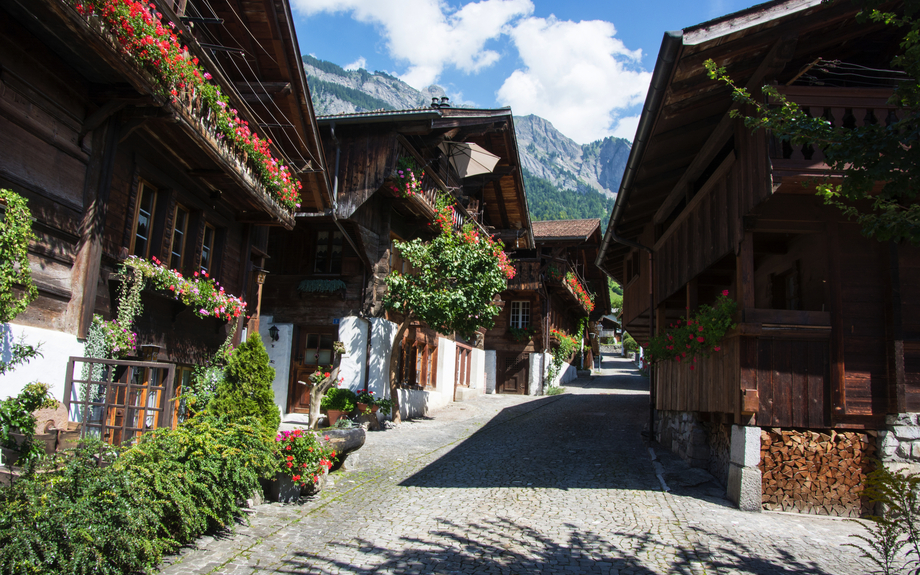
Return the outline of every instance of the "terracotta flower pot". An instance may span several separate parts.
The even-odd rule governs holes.
[[[377,413],[379,410],[379,406],[377,405],[373,405],[371,408],[372,413]]]
[[[328,421],[330,426],[335,424],[339,418],[341,418],[346,412],[342,410],[327,409],[327,413]]]
[[[357,402],[357,408],[359,412],[363,413],[367,410],[368,406],[366,403]]]

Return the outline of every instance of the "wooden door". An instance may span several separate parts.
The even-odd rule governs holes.
[[[332,362],[333,344],[337,337],[337,327],[331,326],[298,326],[295,331],[291,376],[289,387],[288,412],[299,413],[308,413],[310,405],[310,392],[312,388],[310,381],[310,375],[321,370],[329,370]]]
[[[498,358],[498,372],[497,391],[500,393],[513,394],[527,394],[529,377],[529,353],[521,354],[501,354]]]

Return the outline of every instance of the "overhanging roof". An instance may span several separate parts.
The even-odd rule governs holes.
[[[633,145],[597,261],[598,265],[622,282],[622,258],[637,245],[638,238],[679,182],[691,181],[696,177],[694,161],[718,129],[730,134],[732,126],[724,120],[733,103],[728,89],[723,83],[709,78],[703,63],[710,58],[724,68],[737,84],[755,89],[767,83],[786,83],[817,57],[844,59],[851,62],[877,62],[880,58],[889,60],[890,34],[880,34],[884,25],[856,22],[856,10],[848,3],[823,4],[818,0],[776,0],[679,31],[665,33]]]

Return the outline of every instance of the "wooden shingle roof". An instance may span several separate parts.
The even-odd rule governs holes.
[[[533,221],[533,237],[538,241],[542,239],[551,240],[557,240],[568,239],[586,241],[595,231],[599,229],[600,223],[600,219],[583,219],[577,220]]]

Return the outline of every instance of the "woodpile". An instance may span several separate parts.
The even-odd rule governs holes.
[[[841,433],[831,430],[824,432],[773,429],[761,432],[761,463],[764,509],[859,518],[867,510],[861,497],[865,476],[870,470],[876,449],[874,433],[845,432]]]

